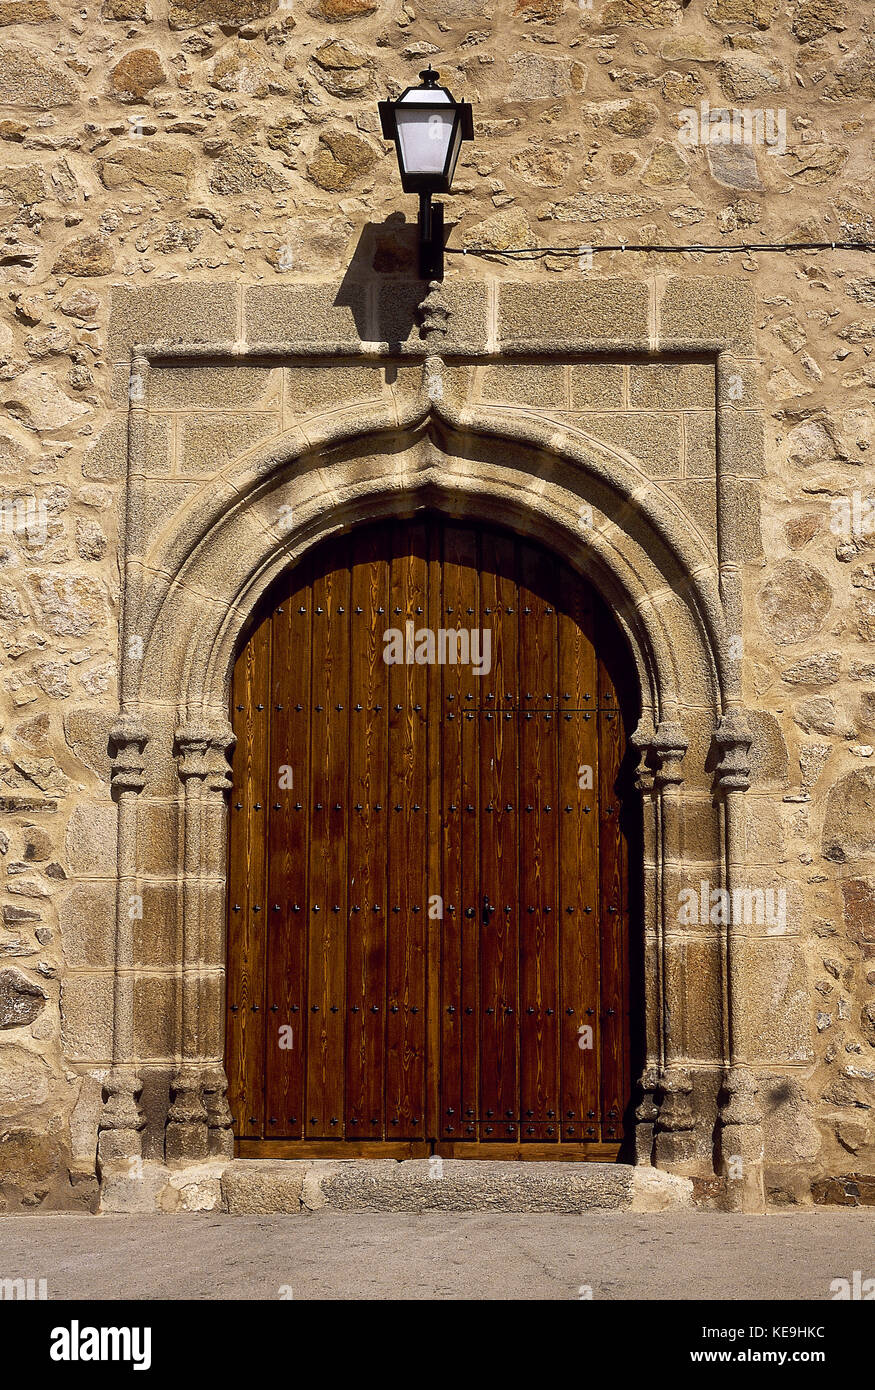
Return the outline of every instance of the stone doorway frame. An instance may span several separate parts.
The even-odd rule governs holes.
[[[637,1087],[635,1162],[707,1178],[741,1157],[741,1179],[728,1187],[733,1206],[763,1208],[762,1127],[745,1001],[750,971],[744,927],[719,927],[692,943],[677,927],[677,893],[687,864],[730,892],[743,862],[741,827],[751,742],[732,637],[741,632],[741,566],[757,552],[750,533],[750,442],[759,421],[752,389],[752,298],[742,281],[683,279],[611,279],[564,287],[552,317],[536,282],[453,281],[433,286],[419,309],[419,336],[409,330],[423,286],[363,287],[350,312],[361,336],[336,337],[336,287],[302,286],[280,291],[208,284],[119,294],[110,335],[129,378],[119,716],[112,730],[112,794],[118,805],[118,865],[111,1058],[98,1134],[99,1168],[148,1157],[183,1165],[234,1154],[223,1068],[226,806],[232,736],[227,714],[231,666],[248,617],[279,571],[337,529],[427,506],[512,527],[560,551],[610,602],[632,648],[640,685],[642,716],[635,733],[644,824],[645,1067]],[[537,410],[497,416],[454,399],[453,370],[460,362],[569,362],[592,356],[611,362],[631,355],[654,361],[711,360],[715,369],[716,527],[712,538],[629,465],[621,449],[595,447]],[[372,408],[364,419],[329,414],[302,439],[298,430],[250,450],[221,469],[159,528],[148,458],[150,376],[163,367],[203,370],[213,364],[250,362],[341,364],[358,360],[403,364],[420,372],[420,385],[403,409]],[[136,902],[145,920],[161,920],[165,954],[155,959],[137,943]],[[740,406],[730,388],[735,380],[746,384]],[[312,336],[292,335],[303,314]],[[584,505],[594,520],[581,531]],[[191,328],[180,338],[180,313]]]

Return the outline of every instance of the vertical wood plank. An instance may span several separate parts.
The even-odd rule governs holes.
[[[600,953],[598,686],[591,591],[570,575],[563,584],[565,599],[559,621],[560,768],[560,804],[574,808],[562,815],[560,850],[560,965],[561,1099],[564,1138],[570,1142],[598,1142],[600,1138],[600,1011],[599,958]],[[585,1046],[591,1035],[579,1033],[580,1027],[591,1028],[592,1047]]]
[[[477,905],[480,928],[481,983],[481,1139],[514,1140],[518,1137],[519,1098],[518,1079],[519,1008],[518,985],[519,936],[518,931],[519,892],[518,727],[513,708],[519,683],[518,651],[517,558],[515,542],[503,534],[488,532],[481,537],[480,632],[491,632],[491,666],[488,673],[470,677],[480,701],[480,900]],[[471,624],[473,615],[466,614],[466,623]]]
[[[345,1071],[348,757],[349,743],[349,575],[342,541],[324,550],[312,579],[311,787],[310,888],[308,922],[307,1124],[306,1138],[341,1138],[343,1133]]]
[[[557,696],[558,668],[555,562],[541,549],[523,543],[520,547],[519,626],[520,711],[515,721],[519,732],[520,797],[520,1037],[521,1141],[526,1142],[558,1142],[560,1137],[559,1097],[558,938],[561,929],[558,875],[559,843],[566,802],[560,802],[558,780],[558,724],[561,716]]]
[[[425,1099],[427,860],[427,666],[415,661],[415,633],[424,627],[427,604],[427,542],[424,524],[399,524],[395,528],[389,587],[390,602],[389,625],[400,632],[405,661],[389,666],[388,832],[389,902],[380,906],[387,915],[387,968],[388,1002],[386,1056],[386,1092],[387,1132],[390,1139],[421,1138],[425,1127]],[[412,624],[413,642],[408,637],[407,623]]]
[[[624,734],[616,690],[603,650],[609,632],[604,610],[598,614],[599,638],[599,795],[601,986],[601,1101],[603,1138],[609,1141],[621,1138],[623,1110],[627,1099],[625,1088],[626,1056],[624,1019],[626,1010],[625,884],[619,795],[617,781],[624,750]]]
[[[239,739],[234,751],[230,838],[232,889],[230,904],[230,935],[233,943],[228,1009],[229,1098],[241,1137],[264,1138],[264,1028],[266,940],[266,805],[269,794],[270,621],[258,625],[236,663],[233,682],[235,730]]]
[[[427,669],[426,726],[427,750],[427,849],[425,930],[426,934],[426,1086],[425,1137],[436,1138],[441,1134],[441,1101],[442,1029],[446,1006],[442,1002],[442,954],[444,925],[447,916],[442,871],[443,811],[442,788],[442,665],[436,664]],[[442,518],[432,515],[426,519],[428,579],[426,615],[428,627],[436,634],[443,623],[443,605],[444,523]]]
[[[371,527],[352,536],[350,603],[351,617],[349,779],[349,864],[347,1016],[347,1059],[346,1136],[377,1141],[385,1137],[384,1114],[385,1059],[384,1054],[387,997],[386,956],[387,847],[385,841],[388,819],[387,798],[388,669],[383,659],[383,633],[387,625],[388,569],[384,538],[379,531]],[[373,911],[374,903],[384,907],[378,914]]]
[[[480,1021],[479,980],[479,859],[478,852],[479,770],[478,761],[479,695],[469,666],[446,662],[441,668],[442,879],[444,900],[441,1017],[441,1125],[438,1136],[453,1141],[477,1138]],[[442,627],[458,632],[479,612],[477,536],[472,527],[446,526],[444,537]]]
[[[267,988],[265,1022],[265,1065],[266,1135],[299,1138],[304,1134],[304,1086],[307,912],[308,890],[308,836],[310,797],[311,632],[312,610],[308,562],[303,563],[290,579],[288,596],[277,603],[272,614],[271,719],[267,918],[268,924]]]

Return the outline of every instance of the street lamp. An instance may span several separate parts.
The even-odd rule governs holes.
[[[444,272],[444,204],[431,205],[433,193],[449,193],[463,140],[473,140],[473,115],[470,103],[456,102],[448,90],[438,85],[439,74],[430,67],[420,74],[422,86],[408,88],[396,102],[379,102],[383,138],[395,141],[403,190],[419,194],[419,271],[421,278],[442,280]]]

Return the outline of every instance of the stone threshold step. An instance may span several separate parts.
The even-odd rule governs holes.
[[[233,1214],[304,1214],[325,1209],[361,1212],[546,1212],[575,1214],[593,1210],[644,1212],[693,1209],[693,1185],[690,1180],[647,1167],[608,1163],[514,1162],[426,1158],[410,1160],[222,1160],[177,1167],[135,1160],[103,1169],[100,1212],[161,1212],[222,1211]]]

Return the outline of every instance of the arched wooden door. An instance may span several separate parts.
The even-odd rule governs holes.
[[[629,660],[615,623],[592,589],[553,554],[511,533],[427,516],[367,526],[326,544],[287,574],[258,617],[233,671],[232,716],[236,736],[231,803],[226,1061],[238,1148],[241,1155],[420,1154],[586,1158],[616,1155],[630,1093],[628,848],[622,789],[628,706],[621,676]]]

